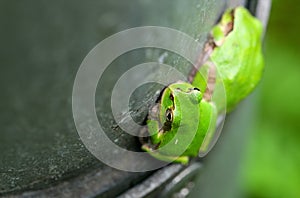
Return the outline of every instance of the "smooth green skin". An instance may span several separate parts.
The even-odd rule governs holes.
[[[218,70],[220,78],[223,82],[225,87],[226,97],[227,102],[226,103],[227,112],[229,112],[243,99],[253,91],[261,79],[264,67],[264,61],[263,61],[261,37],[263,28],[261,22],[252,16],[245,8],[240,7],[234,10],[234,29],[226,36],[215,31],[217,29],[223,25],[229,18],[232,20],[230,10],[225,13],[222,19],[221,24],[215,27],[212,32],[214,38],[224,39],[225,41],[220,47],[216,47],[211,55],[211,60],[216,66]],[[222,110],[223,106],[219,105],[218,109]],[[195,81],[194,85],[197,86],[197,82]]]
[[[213,28],[211,33],[216,45],[209,59],[199,70],[192,83],[180,82],[174,83],[168,86],[162,93],[158,112],[154,115],[150,116],[147,121],[148,130],[151,137],[151,145],[144,144],[142,148],[158,159],[169,162],[178,162],[183,164],[187,164],[190,157],[196,157],[200,151],[205,152],[213,138],[216,126],[216,121],[219,114],[230,111],[255,88],[261,77],[263,69],[263,57],[261,51],[261,40],[262,26],[260,22],[256,19],[244,8],[239,7],[233,10],[227,10],[222,17],[221,21]],[[208,72],[211,66],[208,62],[213,63],[217,69],[215,87],[212,99],[204,98],[204,94],[207,88]],[[228,34],[224,33],[226,28],[233,21],[233,30]],[[219,99],[226,93],[226,100],[223,101]],[[172,120],[168,119],[170,111],[172,114]],[[221,91],[220,87],[226,91]],[[183,130],[178,130],[180,126]]]

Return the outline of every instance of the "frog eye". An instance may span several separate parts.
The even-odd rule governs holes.
[[[166,119],[168,122],[172,122],[173,121],[173,117],[172,110],[171,109],[167,109],[166,112]]]
[[[200,91],[200,89],[196,87],[195,86],[194,90]]]

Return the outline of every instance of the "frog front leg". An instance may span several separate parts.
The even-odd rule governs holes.
[[[143,146],[142,144],[142,149],[147,152],[153,157],[160,160],[168,162],[175,162],[180,163],[185,165],[188,164],[189,160],[189,157],[187,156],[170,156],[162,154],[157,150],[153,150],[149,144],[144,144]]]
[[[215,141],[216,136],[215,136],[217,124],[218,112],[217,108],[215,104],[215,103],[210,100],[206,100],[204,99],[201,104],[201,111],[200,116],[201,120],[200,125],[200,131],[203,131],[203,136],[201,144],[199,150],[199,155],[204,156],[210,150],[211,146]]]

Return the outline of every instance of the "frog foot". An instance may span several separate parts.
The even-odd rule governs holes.
[[[180,163],[184,165],[187,165],[189,161],[189,157],[187,156],[170,156],[164,155],[158,152],[158,150],[154,150],[149,144],[144,144],[142,147],[143,150],[147,152],[153,157],[160,160],[168,162],[173,162]]]

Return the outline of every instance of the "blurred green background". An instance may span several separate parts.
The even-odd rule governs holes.
[[[247,197],[266,197],[271,198],[284,197],[295,198],[300,197],[300,132],[300,94],[299,90],[300,82],[300,51],[299,47],[300,41],[299,37],[300,33],[299,21],[300,15],[300,2],[289,0],[286,1],[274,0],[272,6],[270,19],[265,39],[265,73],[259,89],[260,95],[258,102],[258,113],[253,127],[247,150],[246,158],[243,167],[241,180]]]

